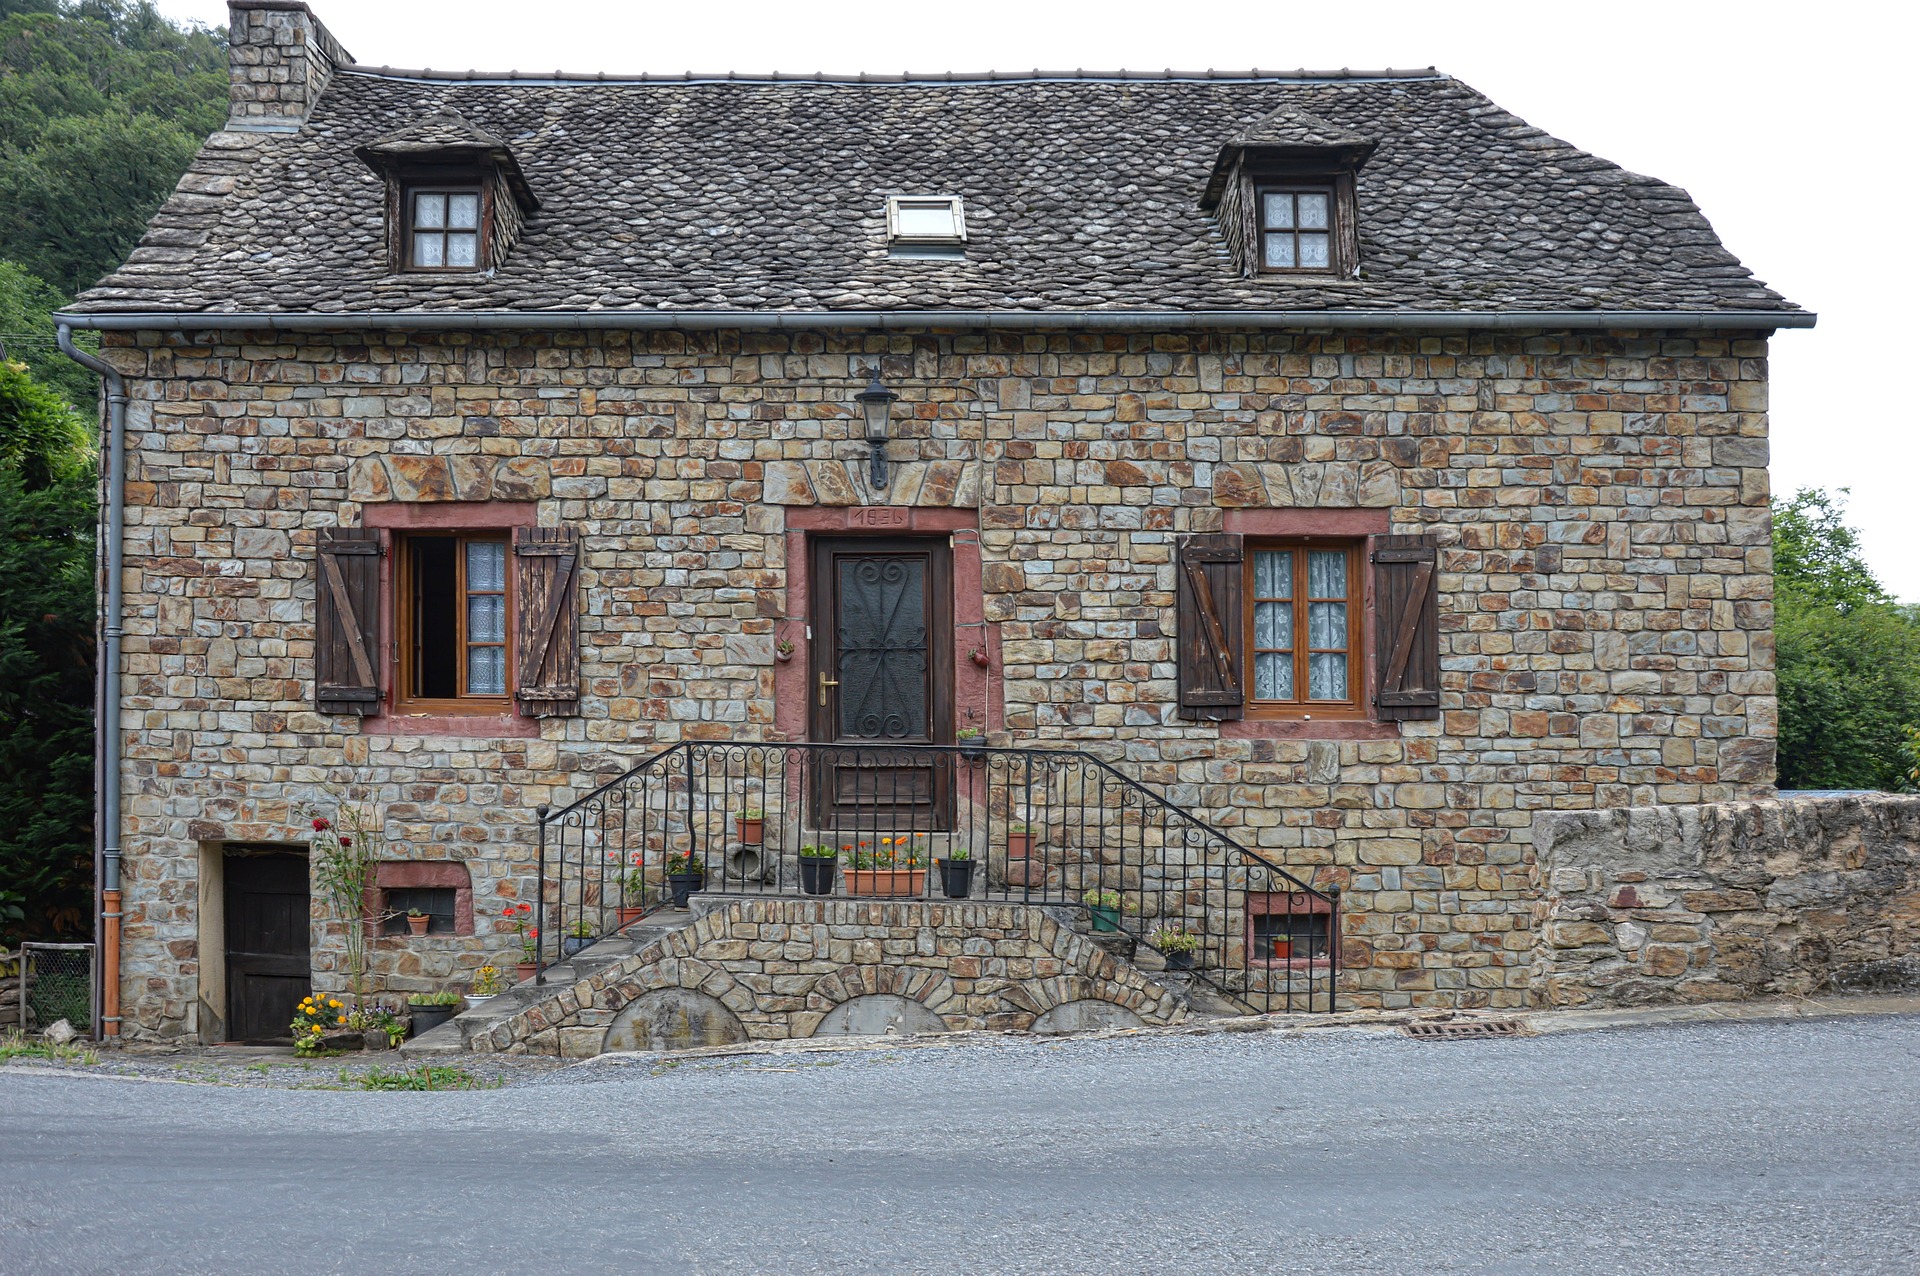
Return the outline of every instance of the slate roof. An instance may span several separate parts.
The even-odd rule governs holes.
[[[298,134],[224,132],[213,135],[126,265],[80,297],[72,312],[376,312],[465,309],[779,311],[872,310],[1761,311],[1795,313],[1726,251],[1686,193],[1558,142],[1446,75],[1203,78],[1065,77],[827,82],[796,80],[693,81],[444,77],[352,67],[338,71]],[[1241,279],[1201,198],[1222,145],[1267,134],[1378,142],[1358,181],[1361,279]],[[508,144],[540,205],[509,257],[490,275],[386,273],[382,181],[354,151],[422,129],[475,131]],[[884,198],[891,193],[960,193],[971,237],[963,261],[888,256]]]

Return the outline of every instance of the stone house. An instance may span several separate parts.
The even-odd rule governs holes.
[[[981,889],[967,905],[754,900],[705,926],[702,970],[754,1034],[814,1029],[853,990],[915,1002],[943,1021],[1025,1025],[1101,980],[1164,1018],[1136,965],[1084,953],[1063,910],[1113,866],[1136,942],[1155,924],[1209,933],[1202,960],[1335,984],[1341,1007],[1528,1005],[1541,889],[1529,834],[1536,813],[1769,797],[1774,773],[1766,359],[1770,333],[1813,323],[1735,261],[1682,190],[1579,152],[1439,72],[642,78],[425,72],[357,64],[299,0],[232,0],[232,108],[124,266],[77,300],[63,322],[100,331],[119,432],[111,510],[103,848],[110,1032],[219,1040],[266,1032],[289,989],[340,986],[339,927],[313,900],[301,854],[331,785],[373,806],[384,834],[373,967],[388,989],[441,987],[515,954],[499,908],[523,900],[577,921],[617,901],[583,858],[687,852],[691,822],[629,847],[576,823],[577,865],[555,813],[664,749],[818,745],[852,749],[805,782],[756,772],[773,854],[754,884],[789,882],[798,841],[910,819],[951,852],[967,819],[983,818]],[[1005,836],[1038,809],[956,770],[960,746],[990,746],[1001,781],[1045,751],[1089,759],[1096,794],[1034,832],[1053,857],[1033,887],[1009,869]],[[1090,860],[1074,841],[1110,824],[1128,851]],[[1322,928],[1270,952],[1276,915]],[[416,938],[394,916],[417,905],[433,919]]]

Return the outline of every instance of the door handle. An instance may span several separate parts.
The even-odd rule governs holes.
[[[840,685],[839,681],[828,679],[824,671],[819,674],[818,702],[819,706],[824,707],[828,705],[828,688]]]

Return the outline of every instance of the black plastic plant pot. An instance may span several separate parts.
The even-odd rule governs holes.
[[[938,863],[943,891],[947,898],[961,899],[969,896],[976,863],[972,859],[964,860],[942,859]]]
[[[1174,952],[1165,954],[1165,966],[1167,970],[1175,971],[1192,970],[1194,965],[1194,954],[1190,952]]]
[[[799,859],[800,880],[803,893],[812,896],[826,896],[833,892],[837,859],[824,857],[803,857]]]
[[[562,939],[561,951],[563,958],[569,958],[591,946],[596,941],[590,937],[569,936]]]
[[[673,908],[687,908],[690,894],[704,887],[704,874],[690,873],[675,873],[668,876]]]
[[[956,746],[961,757],[971,760],[983,758],[986,753],[986,746],[979,743],[961,742]]]
[[[448,1021],[457,1010],[457,1006],[445,1005],[410,1005],[409,1010],[411,1017],[411,1036],[418,1037]]]

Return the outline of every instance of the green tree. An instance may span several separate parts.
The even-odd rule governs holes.
[[[25,362],[37,382],[58,392],[89,419],[93,419],[97,402],[97,378],[58,351],[52,313],[70,300],[15,262],[0,259],[0,344],[7,357]],[[76,333],[75,340],[91,349],[99,345],[94,334]]]
[[[0,941],[85,932],[91,911],[92,832],[95,462],[84,421],[56,394],[35,382],[23,363],[0,363],[0,882],[23,901],[23,921],[0,916]]]
[[[1779,786],[1791,789],[1897,789],[1909,783],[1906,744],[1910,729],[1920,722],[1920,611],[1897,605],[1864,562],[1856,532],[1845,523],[1841,494],[1804,489],[1774,507],[1776,591],[1775,637],[1779,688]]]

